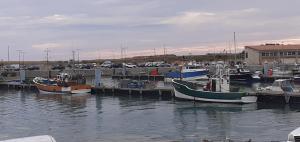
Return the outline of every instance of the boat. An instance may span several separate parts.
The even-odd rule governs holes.
[[[169,82],[173,79],[181,79],[186,81],[202,79],[208,79],[207,75],[208,75],[209,72],[208,69],[201,68],[199,69],[200,68],[195,68],[191,66],[186,66],[182,68],[181,71],[176,71],[170,72],[166,74],[165,75],[166,80],[171,80],[167,82]]]
[[[300,92],[298,89],[296,89],[292,83],[292,80],[288,79],[278,79],[276,80],[275,80],[273,84],[271,86],[263,87],[258,87],[257,90],[259,93],[264,93],[268,94],[266,93],[273,94],[279,94],[283,95],[287,93],[292,94],[299,94]]]
[[[238,68],[236,69],[232,69],[229,71],[230,81],[233,82],[242,82],[251,83],[251,82],[260,80],[260,77],[256,75],[253,75],[249,70],[242,68]]]
[[[48,135],[44,135],[40,136],[26,137],[22,138],[12,139],[1,141],[0,142],[56,142],[56,141],[52,136]]]
[[[212,102],[225,103],[254,103],[257,101],[257,97],[248,95],[248,93],[244,92],[239,92],[236,87],[236,89],[234,90],[230,88],[230,81],[228,76],[228,72],[227,75],[222,73],[224,73],[224,72],[220,70],[220,65],[217,65],[218,67],[217,75],[209,79],[209,81],[207,85],[201,88],[200,86],[200,88],[191,84],[191,83],[186,81],[178,80],[173,79],[172,81],[176,98],[191,100],[198,101]]]
[[[79,75],[73,77],[65,73],[60,73],[62,74],[57,75],[57,77],[53,79],[49,79],[40,77],[35,77],[33,80],[34,83],[38,89],[41,94],[77,94],[90,93],[91,91],[91,86],[86,84],[85,83],[85,78]]]
[[[300,75],[298,74],[296,75],[294,75],[293,78],[293,82],[296,84],[300,84]]]
[[[297,128],[288,134],[288,138],[287,142],[296,142],[300,141],[300,127]]]

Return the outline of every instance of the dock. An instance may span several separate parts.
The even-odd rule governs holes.
[[[36,89],[36,86],[32,84],[28,84],[17,82],[1,82],[0,85],[2,87],[7,87],[9,89],[13,88],[14,89],[23,89],[21,90],[25,89],[32,90]]]
[[[95,95],[101,95],[105,94],[106,95],[110,94],[111,95],[122,96],[143,97],[156,99],[161,100],[171,100],[175,98],[173,88],[169,87],[170,88],[153,88],[149,89],[141,88],[123,88],[105,87],[101,86],[103,87],[92,87],[92,94]],[[300,102],[300,93],[294,94],[273,94],[261,92],[250,92],[249,95],[257,96],[258,98],[258,103],[263,103],[282,104],[299,104]],[[36,91],[37,89],[35,85],[33,84],[28,84],[17,82],[1,82],[0,85],[1,88],[9,89],[24,90]]]
[[[127,79],[142,80],[157,81],[164,81],[165,78],[164,75],[125,75],[127,76],[119,75],[114,75],[113,74],[112,79]]]

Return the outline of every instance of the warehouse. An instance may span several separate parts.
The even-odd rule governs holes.
[[[250,65],[260,65],[266,62],[271,63],[277,62],[278,63],[291,64],[298,63],[298,57],[300,57],[300,45],[294,45],[274,44],[263,44],[265,45],[249,46],[245,46],[245,62]]]

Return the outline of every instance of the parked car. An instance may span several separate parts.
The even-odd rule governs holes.
[[[112,64],[112,68],[122,68],[123,66],[123,64],[119,63],[115,63],[117,64]]]
[[[134,64],[130,63],[123,63],[123,67],[124,66],[128,68],[135,68],[138,67]]]
[[[171,67],[171,65],[167,63],[163,63],[158,66],[160,67]]]
[[[12,65],[8,65],[4,66],[4,69],[7,71],[19,71],[20,69],[20,68],[19,64],[10,64]]]
[[[55,70],[64,70],[65,68],[65,66],[61,65],[55,65],[50,69]]]
[[[112,63],[111,61],[107,61],[103,62],[100,66],[100,67],[107,68],[111,68],[113,64]]]
[[[82,64],[80,68],[81,69],[92,69],[94,66],[91,64]]]
[[[39,70],[41,68],[38,66],[30,66],[26,69],[31,70]]]
[[[136,66],[141,67],[146,67],[146,63],[140,63]]]

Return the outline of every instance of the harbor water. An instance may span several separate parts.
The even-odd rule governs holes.
[[[81,95],[73,96],[51,95],[39,95],[30,91],[2,90],[0,94],[0,140],[21,137],[40,135],[48,134],[54,136],[57,142],[93,142],[102,141],[109,142],[120,141],[124,142],[128,141],[168,141],[200,141],[204,139],[219,141],[228,138],[238,141],[243,141],[251,139],[254,141],[283,141],[287,139],[288,133],[299,126],[300,110],[299,106],[281,105],[252,104],[242,105],[205,103],[174,100],[162,100],[144,97],[121,96],[105,95]]]

